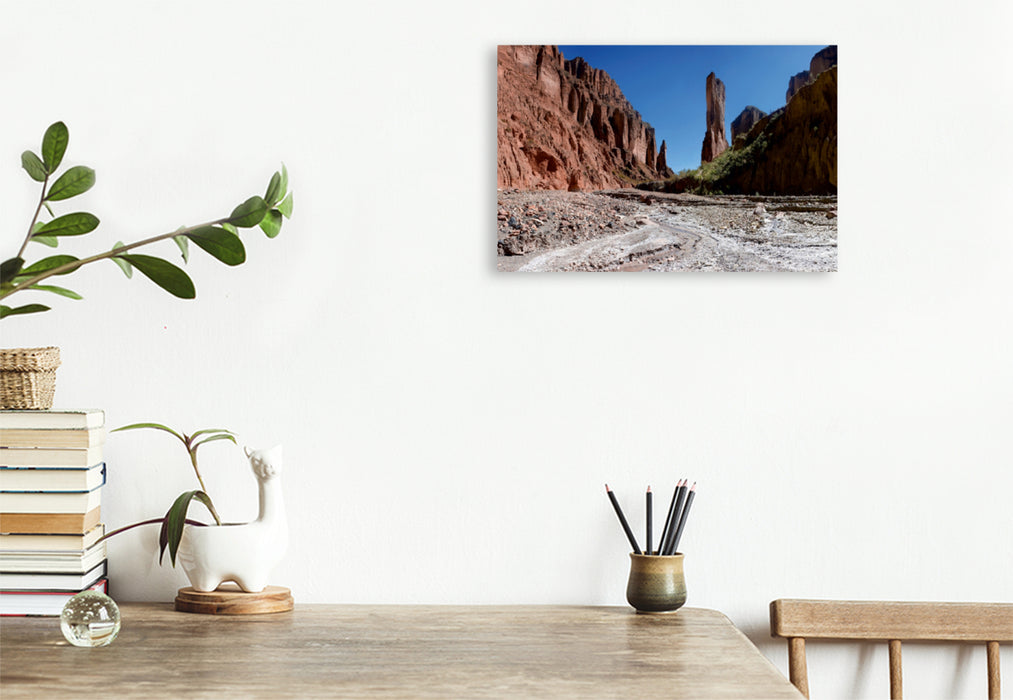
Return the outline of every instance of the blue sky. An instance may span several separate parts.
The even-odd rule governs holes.
[[[746,105],[753,105],[768,113],[784,105],[786,90],[790,76],[808,68],[811,57],[826,44],[806,46],[762,45],[709,46],[624,46],[602,45],[583,46],[563,45],[559,47],[566,59],[582,56],[592,67],[604,69],[619,85],[626,97],[643,118],[655,128],[658,149],[664,139],[667,143],[667,164],[675,171],[699,166],[706,119],[705,85],[707,75],[713,71],[726,86],[725,118],[726,138],[730,138],[730,125]]]

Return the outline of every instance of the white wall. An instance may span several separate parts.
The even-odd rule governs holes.
[[[103,247],[219,216],[264,186],[283,160],[290,170],[297,211],[276,241],[247,233],[248,263],[228,270],[196,251],[190,265],[199,301],[177,302],[143,279],[127,280],[108,262],[67,279],[87,300],[57,300],[53,313],[4,321],[3,346],[58,344],[63,351],[57,405],[103,407],[111,426],[154,419],[184,428],[229,426],[255,446],[284,442],[293,545],[274,582],[292,587],[298,602],[623,604],[628,550],[602,489],[609,480],[637,522],[648,482],[663,501],[681,475],[700,481],[700,493],[684,540],[691,604],[724,610],[784,670],[784,646],[767,639],[767,603],[776,596],[1011,601],[1010,513],[1011,323],[1011,58],[1004,41],[1013,16],[1009,3],[764,3],[514,3],[492,7],[449,1],[373,3],[339,10],[339,3],[18,3],[6,7],[0,31],[0,74],[5,95],[0,164],[6,251],[28,224],[38,187],[19,169],[19,156],[58,118],[71,128],[67,161],[97,168],[98,185],[62,212],[85,208],[104,220],[90,246]],[[841,60],[840,273],[828,275],[507,275],[494,272],[495,45],[525,43],[839,43]],[[102,511],[110,528],[163,513],[177,493],[194,486],[182,454],[167,436],[116,434],[106,443],[110,477]],[[885,652],[824,646],[809,652],[813,692],[822,697],[886,696]],[[122,600],[170,600],[184,578],[154,562],[155,528],[109,543],[114,595]],[[906,652],[910,696],[984,696],[984,656],[936,646]],[[220,445],[204,448],[208,486],[228,518],[247,518],[256,508],[255,488],[239,451]]]

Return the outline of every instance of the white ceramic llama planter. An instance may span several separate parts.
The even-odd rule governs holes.
[[[287,522],[280,480],[282,461],[282,449],[280,445],[268,450],[245,450],[259,485],[259,517],[250,523],[203,527],[185,526],[177,556],[193,588],[202,592],[212,592],[223,582],[234,581],[243,591],[254,593],[262,591],[267,585],[271,572],[284,556],[288,541]]]

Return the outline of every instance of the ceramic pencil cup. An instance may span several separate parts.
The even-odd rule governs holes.
[[[626,595],[628,603],[640,613],[651,613],[672,612],[683,606],[687,597],[683,566],[683,554],[660,556],[630,553],[631,565]]]

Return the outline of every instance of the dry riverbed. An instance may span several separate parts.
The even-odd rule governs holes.
[[[831,271],[837,270],[837,196],[779,197],[671,194],[625,189],[591,192],[501,190],[498,195],[498,270],[509,271]]]

